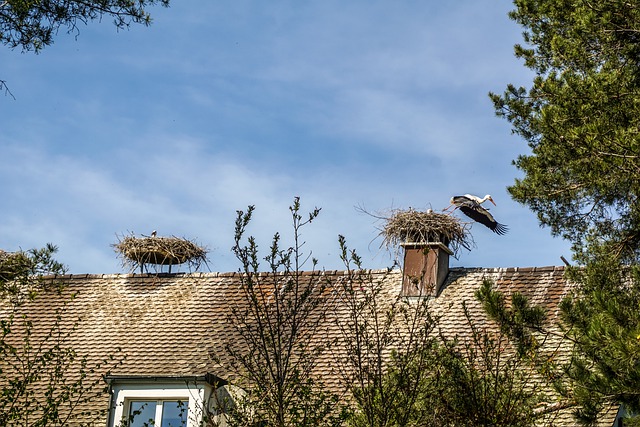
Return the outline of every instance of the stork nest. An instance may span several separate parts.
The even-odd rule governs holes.
[[[203,262],[206,263],[207,259],[207,250],[194,242],[187,239],[173,236],[169,237],[138,237],[131,235],[122,238],[114,247],[115,251],[119,253],[123,261],[123,266],[129,266],[133,270],[146,264],[165,265],[175,265],[188,263],[190,268],[197,270]]]
[[[437,213],[431,210],[425,211],[410,210],[392,210],[390,216],[380,217],[384,222],[379,235],[383,237],[382,245],[389,249],[398,248],[402,243],[417,242],[440,242],[448,246],[456,256],[461,248],[470,250],[474,243],[472,238],[467,230],[467,226],[459,219],[449,214]]]

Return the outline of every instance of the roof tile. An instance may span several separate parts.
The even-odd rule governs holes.
[[[112,367],[112,375],[174,375],[195,376],[210,373],[226,379],[231,374],[210,359],[211,352],[220,351],[225,341],[235,339],[233,330],[224,324],[231,305],[243,301],[240,292],[240,274],[236,272],[222,273],[164,274],[160,275],[138,274],[68,275],[59,278],[68,283],[62,295],[48,294],[23,307],[34,321],[34,334],[41,337],[50,329],[57,308],[66,306],[62,324],[62,329],[71,330],[76,319],[82,319],[68,342],[81,354],[86,354],[92,364],[111,354],[121,358],[119,365]],[[521,292],[535,303],[544,306],[553,317],[557,316],[558,304],[572,287],[563,277],[564,267],[552,267],[524,268],[451,268],[448,276],[439,296],[433,300],[433,309],[443,314],[442,329],[449,334],[468,335],[468,329],[463,322],[462,302],[466,302],[475,319],[482,324],[489,324],[474,294],[485,279],[493,280],[498,288],[505,293]],[[402,279],[400,270],[369,270],[372,278],[383,286],[383,291],[392,299],[400,292]],[[303,278],[323,277],[329,287],[325,294],[328,300],[337,294],[331,287],[338,287],[348,277],[344,271],[329,271],[304,272]],[[340,380],[334,371],[335,353],[327,353],[317,363],[327,384],[336,390],[340,389]],[[328,327],[323,337],[341,337],[338,327]],[[348,315],[346,308],[338,306],[332,314],[338,319]],[[565,421],[561,425],[573,425],[569,415],[563,412],[557,416]],[[102,408],[106,407],[106,398],[94,403]],[[78,295],[73,299],[68,298],[74,293]],[[3,309],[0,305],[0,314],[6,314]]]

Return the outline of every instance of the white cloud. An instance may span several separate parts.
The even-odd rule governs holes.
[[[177,3],[167,10],[158,10],[154,26],[117,33],[108,23],[87,26],[76,41],[64,36],[40,56],[6,55],[10,77],[25,76],[11,85],[19,101],[0,100],[3,129],[0,145],[0,173],[3,220],[0,224],[1,245],[8,249],[35,247],[50,241],[60,246],[62,259],[76,272],[111,272],[120,268],[110,247],[120,232],[173,234],[195,239],[212,249],[212,270],[235,269],[230,251],[235,210],[256,204],[255,220],[250,230],[265,247],[274,231],[289,232],[288,207],[295,195],[301,196],[304,210],[317,206],[324,208],[316,224],[304,231],[309,246],[328,268],[338,268],[336,236],[340,233],[369,260],[378,254],[375,221],[353,209],[360,204],[375,212],[394,207],[443,208],[453,193],[493,193],[500,206],[495,210],[514,233],[500,239],[478,230],[478,250],[463,256],[477,265],[528,264],[521,259],[547,259],[534,248],[549,245],[548,232],[537,230],[535,219],[526,209],[510,201],[504,189],[516,172],[509,164],[519,142],[508,136],[508,126],[494,118],[486,93],[524,75],[520,65],[512,59],[511,48],[517,34],[506,20],[504,7],[489,1],[456,3],[374,2],[258,3],[247,0],[227,3],[205,1]],[[372,266],[388,265],[380,255],[371,261]]]

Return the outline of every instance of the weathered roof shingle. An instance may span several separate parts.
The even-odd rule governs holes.
[[[66,304],[62,327],[70,328],[76,319],[81,319],[68,344],[82,354],[88,355],[90,364],[98,362],[107,355],[114,355],[122,362],[111,368],[111,375],[170,376],[196,376],[210,373],[225,379],[230,374],[211,360],[210,354],[233,337],[233,332],[225,323],[231,304],[242,304],[239,275],[235,273],[197,273],[193,274],[155,275],[124,274],[108,275],[73,275],[61,277],[67,285],[61,295],[45,294],[23,308],[34,321],[35,335],[46,333],[51,326],[56,310]],[[463,321],[462,301],[466,302],[472,315],[480,322],[486,322],[486,318],[474,294],[485,279],[491,279],[500,290],[507,293],[520,292],[530,297],[532,302],[544,306],[552,318],[557,315],[558,304],[571,288],[571,284],[564,280],[564,267],[544,267],[540,268],[452,268],[440,295],[432,301],[434,309],[442,314],[441,328],[448,334],[465,336],[469,332]],[[400,270],[381,270],[371,272],[372,278],[380,282],[390,297],[397,295],[401,288],[402,274]],[[567,411],[558,420],[558,425],[575,425]],[[325,378],[330,386],[339,388],[339,380],[328,373]],[[342,271],[323,272],[329,279],[346,277]],[[332,360],[319,360],[319,368],[328,370]],[[333,314],[338,318],[347,314],[338,307]],[[106,395],[104,400],[92,404],[107,407]],[[339,331],[328,331],[335,335]]]

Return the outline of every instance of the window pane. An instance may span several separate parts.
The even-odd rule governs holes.
[[[155,424],[156,401],[132,401],[130,404],[129,411],[130,427],[143,427],[154,426]]]
[[[163,401],[162,422],[160,427],[182,427],[186,426],[187,422],[188,408],[188,402],[178,401]]]

